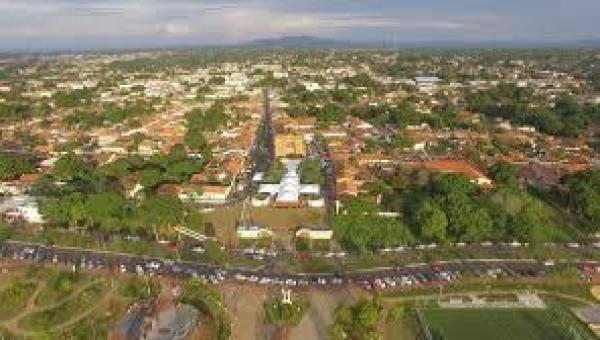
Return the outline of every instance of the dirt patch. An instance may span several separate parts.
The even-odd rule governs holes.
[[[223,240],[224,244],[233,244],[237,241],[236,230],[237,224],[240,217],[241,209],[239,205],[217,208],[211,212],[207,212],[204,216],[206,221],[212,223],[215,229],[216,236],[222,240]]]
[[[298,326],[290,330],[289,340],[319,340],[329,338],[328,334],[328,330],[331,324],[333,324],[336,309],[342,304],[353,304],[361,298],[367,298],[369,294],[359,289],[345,287],[334,290],[310,290],[305,293],[310,302],[310,308],[304,318]]]
[[[232,339],[241,340],[268,339],[273,339],[275,335],[275,329],[266,325],[265,326],[263,304],[265,300],[270,293],[268,288],[262,287],[227,284],[220,287],[223,297],[224,304],[232,324]]]

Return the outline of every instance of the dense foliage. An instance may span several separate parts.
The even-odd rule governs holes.
[[[596,106],[579,104],[572,96],[563,96],[557,99],[553,106],[548,105],[535,95],[533,88],[519,87],[513,84],[503,84],[488,90],[475,92],[467,96],[468,108],[474,112],[480,112],[490,117],[510,120],[513,124],[533,126],[540,131],[552,135],[571,137],[576,137],[587,127],[592,120],[600,116],[600,108]]]
[[[330,328],[330,339],[335,340],[340,340],[344,339],[353,340],[376,340],[382,338],[377,329],[377,325],[381,317],[383,310],[383,306],[376,296],[372,301],[363,300],[352,306],[346,305],[342,305],[336,312],[334,324]]]
[[[323,184],[324,178],[321,165],[321,161],[318,159],[306,159],[300,164],[299,169],[300,176],[301,180],[301,183]]]
[[[184,138],[185,143],[188,148],[193,151],[201,154],[205,157],[210,157],[210,150],[208,142],[204,133],[215,131],[226,124],[228,120],[228,118],[224,111],[224,107],[219,103],[214,103],[208,110],[204,111],[200,109],[194,109],[186,114],[186,120],[187,132]]]
[[[408,227],[401,223],[398,219],[385,217],[378,215],[379,209],[376,204],[360,199],[356,199],[347,203],[343,212],[335,217],[333,222],[335,235],[339,242],[347,249],[358,252],[363,252],[369,250],[395,246],[404,245],[413,242],[413,238]]]
[[[137,101],[136,102],[128,103],[124,105],[106,104],[102,106],[99,110],[78,106],[73,106],[77,108],[72,113],[65,116],[64,121],[68,126],[77,127],[83,129],[89,129],[91,128],[122,123],[128,119],[145,116],[155,112],[152,101]]]
[[[342,213],[334,218],[334,229],[337,240],[347,249],[359,252],[370,251],[394,246],[411,244],[416,241],[441,243],[454,242],[478,242],[486,240],[517,240],[539,244],[545,242],[564,240],[566,236],[560,231],[559,224],[562,220],[558,212],[541,200],[520,187],[516,178],[516,171],[511,165],[499,164],[491,168],[496,182],[496,188],[484,190],[464,177],[452,174],[438,175],[427,178],[418,172],[396,175],[372,184],[370,190],[373,195],[382,195],[382,207],[388,211],[399,212],[401,217],[384,217],[377,214],[380,207],[368,201],[356,199],[346,202]],[[586,212],[590,216],[596,212],[596,208],[590,203]],[[593,199],[595,194],[586,193],[585,199]]]
[[[592,170],[571,175],[563,178],[565,196],[559,191],[559,196],[564,204],[580,218],[587,227],[594,231],[600,231],[600,170]]]
[[[279,183],[285,171],[285,167],[283,163],[278,159],[274,159],[270,164],[267,170],[264,175],[264,182],[269,183]]]
[[[183,303],[189,304],[208,314],[211,318],[214,324],[215,330],[214,339],[219,340],[228,340],[231,335],[231,327],[230,322],[223,307],[222,300],[218,292],[196,279],[189,279],[183,286],[178,299]]]
[[[301,321],[309,307],[309,301],[300,296],[294,296],[291,304],[282,303],[281,299],[275,298],[268,300],[264,302],[265,319],[268,324],[279,326],[297,326]]]
[[[187,158],[182,147],[175,147],[169,155],[158,154],[145,161],[135,157],[119,160],[96,168],[84,159],[72,153],[68,153],[57,160],[53,174],[41,177],[32,189],[35,194],[42,196],[40,207],[42,213],[51,225],[62,227],[84,227],[102,232],[106,234],[119,233],[135,234],[145,236],[156,235],[181,222],[184,215],[183,205],[177,197],[157,194],[155,189],[162,183],[180,183],[186,180],[203,166],[200,161]],[[143,188],[137,199],[127,194],[136,179]]]
[[[14,179],[23,174],[32,172],[35,168],[32,162],[28,159],[22,157],[0,154],[0,181],[4,181]]]

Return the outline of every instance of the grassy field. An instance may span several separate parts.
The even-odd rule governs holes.
[[[494,340],[559,340],[567,338],[566,331],[556,324],[550,314],[544,310],[513,309],[507,310],[456,310],[432,308],[424,310],[425,317],[431,328],[432,332],[440,334],[447,340],[475,340],[479,339]]]
[[[414,318],[406,318],[405,320],[393,322],[386,322],[383,329],[383,340],[412,340],[417,339],[418,329],[418,324]]]
[[[118,323],[127,308],[132,302],[146,297],[148,291],[156,292],[159,288],[155,282],[146,283],[136,278],[122,278],[118,280],[107,276],[80,272],[74,273],[54,268],[18,265],[14,263],[0,263],[4,273],[0,277],[0,317],[0,338],[7,339],[17,338],[72,339],[97,339],[106,338],[110,328]]]
[[[262,208],[256,208],[252,207],[250,213],[250,218],[257,224],[261,226],[267,227],[275,233],[275,239],[280,240],[287,240],[290,236],[290,231],[302,225],[324,225],[326,215],[324,209],[318,208],[281,209],[268,207]],[[234,244],[237,242],[236,229],[241,213],[240,205],[217,209],[204,215],[206,222],[210,222],[215,226],[216,234],[225,244]]]

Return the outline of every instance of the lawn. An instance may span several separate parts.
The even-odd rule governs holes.
[[[383,329],[383,340],[408,340],[417,339],[418,331],[418,324],[414,318],[410,317],[400,321],[391,322],[386,322]]]
[[[75,318],[87,311],[98,303],[100,298],[107,288],[105,282],[98,282],[85,289],[78,295],[63,302],[57,302],[60,304],[54,308],[52,308],[31,314],[20,320],[20,325],[27,329],[32,329],[41,331],[50,329],[54,326]]]
[[[545,310],[515,309],[504,310],[480,309],[473,310],[429,308],[424,311],[425,318],[429,324],[433,333],[441,334],[446,340],[468,340],[472,339],[501,340],[555,340],[567,339],[566,331],[559,326],[553,319],[551,314]]]
[[[27,338],[62,339],[106,339],[109,329],[120,321],[121,317],[132,302],[158,294],[160,287],[157,282],[141,280],[137,277],[123,278],[116,282],[107,277],[85,272],[74,273],[57,269],[23,265],[9,267],[9,272],[0,278],[0,318],[0,339]]]

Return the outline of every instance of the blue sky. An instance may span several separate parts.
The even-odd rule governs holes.
[[[355,41],[402,43],[434,41],[489,42],[497,41],[524,42],[546,42],[600,39],[600,0],[337,0],[167,0],[0,0],[0,49],[104,48],[109,47],[151,47],[175,45],[207,45],[240,43],[259,38],[269,38],[292,35],[309,35]]]

